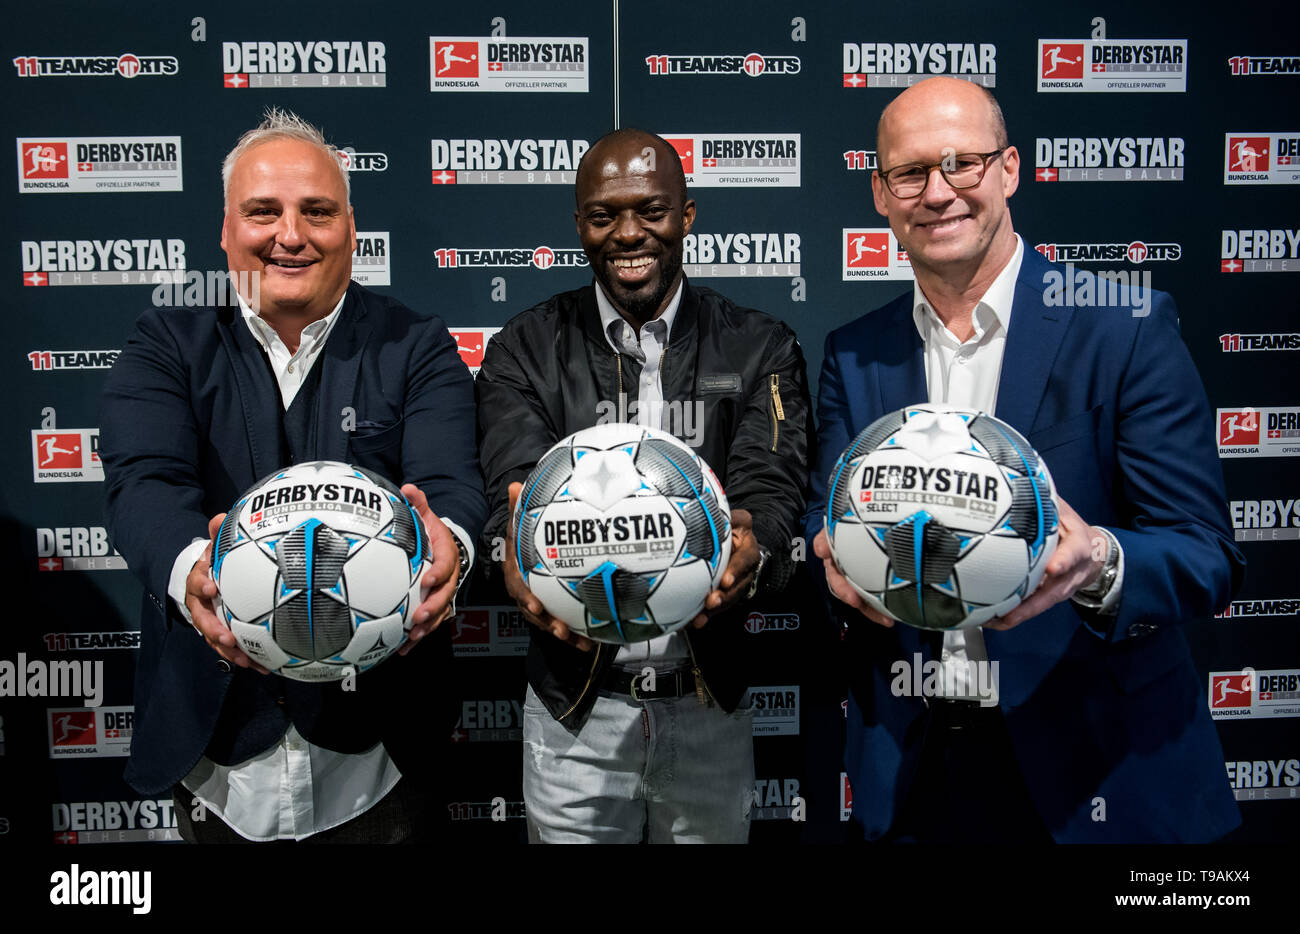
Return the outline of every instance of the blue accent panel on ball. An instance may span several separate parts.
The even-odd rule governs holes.
[[[1041,478],[1034,475],[1028,460],[1014,438],[1005,431],[996,419],[989,419],[987,424],[1001,434],[1023,464],[1025,475],[1030,477],[1035,499],[1037,522],[1036,538],[1030,547],[1036,550],[1044,544],[1044,530],[1043,525],[1044,511],[1041,485]]]
[[[717,555],[720,551],[720,544],[718,530],[707,505],[704,501],[701,491],[697,489],[686,473],[674,459],[666,453],[662,452],[664,458],[681,476],[691,490],[700,505],[709,525],[713,548],[713,554]]]
[[[625,638],[622,628],[613,587],[613,576],[619,567],[610,561],[605,561],[586,578],[599,577],[603,586],[606,600],[612,617],[611,621],[615,626],[621,639]]]
[[[313,588],[315,532],[324,524],[314,517],[307,520],[299,526],[304,529],[304,545],[307,600],[307,614],[308,636],[314,642],[314,633],[312,615],[312,608],[313,602],[311,598]]]

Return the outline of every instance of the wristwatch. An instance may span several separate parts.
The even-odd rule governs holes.
[[[759,559],[758,564],[754,572],[754,576],[750,586],[745,596],[746,601],[754,598],[758,591],[763,571],[770,557],[770,551],[766,548],[760,545],[759,548]]]
[[[1118,570],[1120,552],[1118,542],[1108,530],[1098,527],[1108,544],[1108,550],[1104,566],[1093,583],[1076,591],[1072,597],[1073,601],[1086,608],[1094,610],[1100,610],[1115,581]]]

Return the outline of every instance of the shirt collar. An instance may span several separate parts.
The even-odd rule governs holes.
[[[625,352],[613,335],[617,332],[615,325],[628,324],[604,292],[603,286],[597,280],[595,289],[602,330],[611,347],[617,352]],[[658,327],[657,322],[662,322],[664,326],[665,344],[667,335],[671,335],[673,323],[681,301],[684,281],[683,277],[664,312],[643,327],[654,325],[654,329]]]
[[[267,349],[276,342],[283,343],[274,329],[251,308],[243,297],[236,290],[236,296],[243,319],[256,339]],[[315,346],[323,343],[337,320],[338,314],[347,298],[347,289],[329,314],[304,327],[299,345],[300,350],[304,341],[312,341]]]
[[[1013,255],[977,303],[972,314],[976,342],[983,340],[986,334],[1000,324],[1004,333],[1008,332],[1013,305],[1015,285],[1023,259],[1024,243],[1017,233],[1017,246]],[[923,341],[928,340],[933,328],[935,333],[942,333],[946,329],[928,302],[918,280],[914,283],[913,302],[913,317],[915,325]]]

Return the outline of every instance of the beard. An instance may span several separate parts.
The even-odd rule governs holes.
[[[631,290],[619,284],[603,265],[599,268],[606,269],[606,275],[600,278],[608,296],[634,319],[643,323],[653,319],[676,282],[682,267],[682,248],[680,244],[664,258],[661,265],[661,273],[654,281],[647,283],[640,289]]]

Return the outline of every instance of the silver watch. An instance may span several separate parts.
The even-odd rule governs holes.
[[[1089,609],[1098,610],[1113,586],[1118,572],[1119,556],[1119,544],[1112,534],[1104,528],[1099,528],[1109,544],[1104,566],[1093,583],[1075,592],[1072,599],[1077,603]]]
[[[750,586],[745,596],[745,600],[752,600],[757,594],[760,584],[762,574],[766,564],[770,557],[770,551],[766,548],[760,545],[759,548],[759,559],[758,564],[754,572],[754,576]]]

